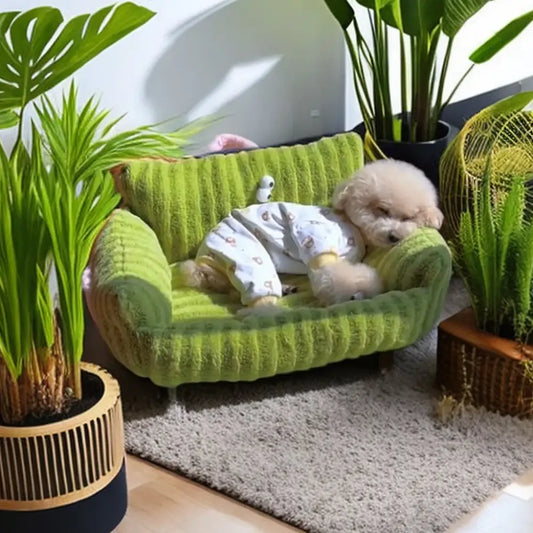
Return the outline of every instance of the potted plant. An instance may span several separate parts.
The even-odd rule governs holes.
[[[342,29],[352,62],[355,91],[365,125],[356,129],[365,134],[365,147],[368,155],[373,158],[383,155],[408,161],[420,167],[437,184],[439,159],[453,134],[449,125],[440,120],[443,110],[450,101],[460,85],[475,65],[489,60],[520,33],[533,19],[533,10],[510,22],[470,55],[471,65],[449,94],[445,95],[445,87],[454,39],[464,24],[490,0],[356,0],[368,10],[371,27],[370,39],[365,36],[348,0],[324,0]],[[390,51],[395,41],[398,45],[394,62],[400,66],[400,109],[395,109],[392,103],[395,91],[391,84],[391,62]],[[442,63],[437,60],[438,47],[442,40],[446,40],[446,49]],[[356,37],[354,41],[349,32],[352,26]]]
[[[81,363],[84,328],[82,277],[94,239],[118,200],[108,169],[129,158],[158,155],[175,158],[181,154],[180,147],[194,128],[161,135],[148,126],[112,136],[109,131],[118,121],[110,121],[93,98],[80,107],[74,84],[57,107],[44,94],[106,48],[148,21],[155,13],[129,2],[77,17],[64,24],[60,11],[50,7],[0,14],[0,124],[4,127],[18,126],[15,144],[10,152],[0,143],[0,414],[0,522],[4,531],[107,532],[113,529],[125,513],[127,501],[120,392],[117,382],[102,369]],[[23,118],[31,104],[35,113],[27,135]],[[52,293],[51,277],[56,277],[57,294]]]
[[[533,346],[529,345],[533,328],[533,218],[527,201],[528,189],[526,183],[531,176],[519,175],[510,178],[507,187],[494,190],[493,159],[490,155],[481,183],[472,191],[472,207],[461,214],[458,234],[451,244],[456,270],[463,280],[471,298],[471,307],[440,323],[438,338],[437,369],[437,382],[456,399],[508,415],[529,416],[533,413]]]

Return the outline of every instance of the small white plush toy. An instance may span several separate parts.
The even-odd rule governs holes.
[[[272,195],[272,191],[275,185],[275,182],[273,177],[269,175],[264,175],[260,181],[259,186],[256,193],[256,198],[259,203],[266,203],[271,199]]]

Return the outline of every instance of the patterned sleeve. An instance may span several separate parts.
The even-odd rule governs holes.
[[[340,255],[344,253],[346,244],[350,237],[345,235],[345,231],[341,224],[331,219],[331,209],[312,206],[289,205],[285,208],[285,215],[288,221],[288,228],[291,237],[299,252],[300,260],[307,265],[313,257],[325,253],[333,253]]]

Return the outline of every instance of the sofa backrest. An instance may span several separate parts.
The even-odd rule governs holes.
[[[340,182],[346,179],[363,165],[363,149],[360,137],[354,133],[345,133],[327,137],[306,145],[258,149],[229,154],[214,154],[202,157],[188,157],[175,162],[167,162],[159,160],[130,161],[116,177],[116,186],[123,199],[123,205],[146,222],[155,232],[170,264],[193,256],[208,231],[235,208],[257,203],[256,192],[261,178],[265,175],[271,175],[275,181],[271,201],[286,201],[319,205],[329,205],[334,188]]]

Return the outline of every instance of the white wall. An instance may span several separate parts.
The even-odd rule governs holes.
[[[533,0],[495,0],[485,5],[474,17],[467,22],[456,37],[447,78],[448,95],[472,62],[467,59],[473,51],[507,23],[516,17],[533,9]],[[458,101],[525,78],[533,75],[533,23],[515,40],[488,62],[475,67],[455,95],[452,101]],[[350,60],[346,54],[345,58],[346,76],[346,109],[345,128],[351,128],[362,120],[354,94]],[[363,21],[367,17],[366,10],[352,0],[350,1]],[[399,87],[399,70],[393,77],[393,86]],[[392,43],[391,54],[397,54],[398,47]]]
[[[156,16],[144,26],[98,56],[75,75],[83,98],[98,93],[104,106],[112,109],[114,116],[127,113],[121,127],[132,127],[178,116],[181,122],[206,114],[217,114],[223,117],[201,136],[197,152],[217,133],[229,131],[250,137],[260,144],[272,144],[352,127],[361,119],[354,96],[351,70],[340,31],[322,0],[136,0],[157,12]],[[533,25],[515,42],[486,65],[476,67],[454,99],[461,99],[533,75]],[[533,8],[533,0],[493,0],[464,27],[457,39],[449,79],[452,84],[468,66],[468,55],[493,32],[517,15]],[[114,0],[53,0],[48,3],[59,7],[67,19],[79,13],[94,11]],[[1,10],[24,10],[47,3],[41,0],[2,0]],[[61,90],[55,89],[52,95],[56,100]],[[0,139],[10,135],[0,131]],[[320,116],[310,116],[315,109]]]
[[[261,144],[278,143],[305,136],[341,130],[344,123],[344,62],[342,37],[322,0],[136,0],[158,14],[144,26],[107,50],[75,74],[82,98],[98,93],[104,106],[112,109],[114,115],[128,114],[121,126],[130,127],[157,122],[177,116],[183,121],[214,113],[223,117],[202,137],[202,143],[207,142],[215,133],[232,132],[246,136]],[[81,13],[92,12],[114,0],[86,0],[80,3],[69,0],[3,0],[1,10],[24,10],[48,3],[61,9],[66,19]],[[311,110],[318,110],[319,116],[311,117]],[[57,98],[60,90],[53,90],[53,97]]]

